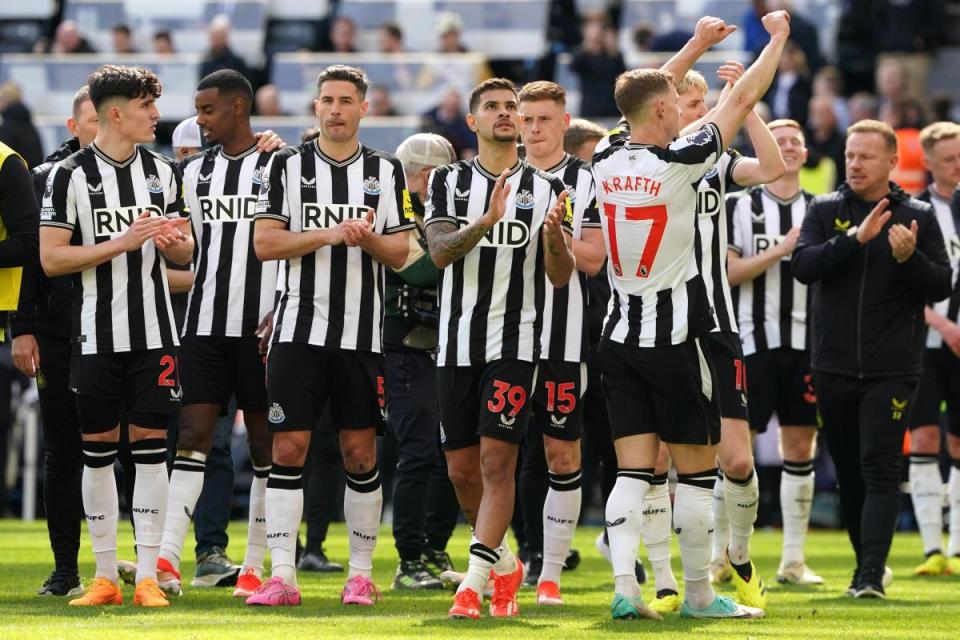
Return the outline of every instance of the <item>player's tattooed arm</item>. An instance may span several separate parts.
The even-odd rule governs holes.
[[[510,185],[505,183],[508,171],[504,170],[497,179],[491,194],[487,211],[476,220],[460,229],[456,223],[438,220],[426,225],[427,241],[432,261],[440,270],[460,259],[473,249],[484,235],[503,218],[506,206],[506,201],[511,189]]]
[[[431,258],[436,266],[441,269],[459,260],[472,250],[489,229],[483,222],[483,218],[479,218],[470,224],[459,229],[456,223],[440,220],[426,226],[426,236]]]

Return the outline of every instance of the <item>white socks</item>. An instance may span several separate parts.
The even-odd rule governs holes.
[[[117,556],[117,525],[119,510],[117,489],[113,466],[118,453],[118,442],[107,442],[84,441],[82,445],[84,466],[82,476],[82,495],[84,511],[93,549],[96,559],[96,578],[102,577],[117,582],[116,562]]]
[[[948,492],[950,512],[949,519],[949,538],[947,555],[952,556],[960,555],[960,459],[952,459],[952,464],[949,477]]]
[[[281,578],[285,583],[293,586],[297,586],[296,567],[296,543],[303,510],[302,467],[295,467],[273,464],[267,482],[265,494],[266,538],[272,561],[272,576]]]
[[[666,589],[678,593],[678,586],[672,571],[671,564],[672,510],[666,473],[653,477],[652,484],[646,495],[643,511],[642,531],[643,539],[654,574],[655,588],[658,594]]]
[[[679,541],[685,581],[685,599],[693,608],[703,608],[709,606],[714,600],[715,594],[710,583],[709,569],[711,556],[711,533],[714,529],[713,498],[712,494],[717,472],[716,468],[693,474],[679,474],[675,497],[675,506],[673,515],[675,532]]]
[[[252,568],[258,577],[262,576],[264,560],[267,551],[266,542],[266,530],[265,497],[268,479],[271,468],[269,465],[264,467],[253,467],[254,475],[251,485],[249,503],[248,528],[248,537],[246,551],[242,567],[242,571]]]
[[[943,483],[939,465],[939,455],[910,454],[909,471],[910,490],[916,519],[923,543],[925,554],[942,551],[943,501]]]
[[[470,545],[468,569],[464,579],[457,589],[458,593],[468,588],[473,590],[482,602],[484,590],[491,570],[500,559],[498,551],[483,544],[474,536],[472,536]]]
[[[605,517],[615,581],[615,591],[627,597],[639,596],[640,591],[635,574],[636,555],[641,536],[642,514],[645,496],[649,489],[653,476],[653,468],[627,469],[620,468],[618,472],[616,482],[607,500],[605,511]]]
[[[559,585],[563,566],[572,544],[581,507],[581,469],[568,474],[547,473],[549,486],[543,509],[543,563],[539,582],[553,582]]]
[[[382,510],[382,490],[378,468],[375,466],[371,471],[361,474],[346,473],[346,484],[344,502],[344,515],[349,537],[349,563],[348,580],[357,574],[370,579],[373,566],[372,558],[376,545]]]
[[[783,527],[783,541],[782,564],[787,565],[805,562],[804,545],[807,533],[814,492],[814,463],[811,459],[800,461],[784,461],[781,477],[780,497]]]
[[[179,569],[183,544],[203,486],[206,454],[194,451],[178,450],[173,466],[173,470],[169,480],[168,509],[165,522],[160,552],[160,556],[170,562],[174,568]]]
[[[757,517],[759,498],[759,489],[755,471],[751,470],[749,478],[742,480],[733,479],[728,474],[724,474],[723,485],[727,516],[729,520],[730,532],[729,556],[732,564],[746,564],[750,558],[750,542],[753,532],[753,524]]]
[[[724,490],[723,478],[721,474],[716,479],[712,492],[712,507],[714,518],[714,533],[712,543],[712,549],[711,560],[725,560],[726,549],[730,541],[730,529]]]
[[[159,555],[166,514],[169,488],[166,461],[166,440],[161,438],[150,438],[130,443],[131,451],[136,470],[132,509],[137,546],[137,569],[136,582],[157,578],[156,566]]]

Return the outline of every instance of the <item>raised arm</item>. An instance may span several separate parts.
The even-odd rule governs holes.
[[[701,56],[713,46],[738,29],[735,25],[727,25],[722,19],[710,16],[704,16],[697,23],[694,34],[683,47],[660,68],[661,71],[669,72],[673,74],[675,84],[680,82]]]
[[[784,175],[785,165],[780,149],[766,124],[757,114],[755,110],[750,110],[744,122],[744,126],[756,154],[756,158],[744,157],[733,167],[733,179],[736,184],[746,187],[774,182]]]
[[[764,27],[771,36],[770,42],[765,46],[757,60],[749,68],[715,110],[712,119],[720,131],[725,149],[756,104],[767,91],[772,81],[790,31],[788,14],[784,11],[775,11],[765,15],[762,20]]]

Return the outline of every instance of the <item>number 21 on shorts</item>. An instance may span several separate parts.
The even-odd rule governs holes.
[[[642,278],[649,277],[664,234],[667,221],[667,212],[666,205],[661,204],[650,206],[622,207],[624,215],[621,221],[651,221],[651,225],[643,248],[640,257],[635,277]],[[610,260],[616,277],[623,277],[623,269],[621,263],[617,231],[617,212],[618,206],[612,203],[604,203],[604,213],[606,218],[609,241]]]

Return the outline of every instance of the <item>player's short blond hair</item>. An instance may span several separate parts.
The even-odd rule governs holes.
[[[654,96],[668,92],[674,83],[673,74],[657,69],[633,69],[620,74],[615,82],[614,96],[615,102],[622,115],[627,118],[641,114]]]
[[[776,128],[787,127],[793,128],[800,132],[801,138],[805,139],[805,134],[801,125],[795,120],[787,118],[783,118],[781,119],[777,119],[767,123],[767,127],[771,131]]]
[[[564,107],[566,106],[566,91],[562,86],[554,82],[541,80],[530,82],[524,85],[518,95],[518,102],[525,102],[552,101]]]
[[[875,133],[880,135],[884,141],[888,150],[895,153],[897,149],[897,138],[894,130],[888,123],[876,120],[866,119],[857,122],[849,127],[847,131],[848,136],[855,133]]]
[[[938,121],[927,126],[921,130],[919,138],[921,146],[925,154],[931,154],[937,143],[944,140],[957,138],[960,134],[960,125],[947,121]]]
[[[701,73],[695,70],[689,70],[686,74],[676,85],[677,92],[682,95],[694,89],[699,91],[705,95],[708,93],[709,89],[706,79]]]
[[[564,135],[564,151],[572,154],[589,141],[598,141],[604,138],[607,134],[607,130],[592,121],[580,118],[572,119],[567,130]]]

